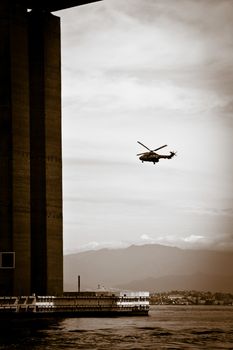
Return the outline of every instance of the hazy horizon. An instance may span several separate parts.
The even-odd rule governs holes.
[[[103,247],[122,247],[133,244],[156,243],[194,249],[233,250],[233,215],[232,198],[233,188],[231,152],[233,148],[232,132],[233,126],[232,120],[233,104],[232,92],[233,70],[233,2],[229,0],[218,1],[170,0],[107,0],[54,13],[61,16],[62,34],[63,150],[64,236],[64,251],[96,249]],[[167,154],[171,150],[177,151],[177,156],[170,160],[162,160],[157,164],[141,163],[135,155],[145,149],[137,144],[138,139],[152,149],[168,143],[167,148],[158,152]]]
[[[202,251],[206,251],[220,253],[232,253],[232,249],[216,249],[212,247],[208,248],[204,247],[191,246],[187,247],[179,247],[175,245],[162,244],[158,243],[134,243],[127,245],[123,246],[122,244],[119,246],[115,245],[113,246],[109,245],[104,245],[100,246],[98,245],[91,247],[82,246],[68,250],[64,251],[63,253],[64,257],[66,255],[70,255],[74,254],[91,252],[95,251],[108,250],[122,250],[134,247],[159,246],[169,248],[175,248],[183,250]]]

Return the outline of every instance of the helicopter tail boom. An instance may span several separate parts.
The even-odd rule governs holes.
[[[160,155],[160,158],[169,159],[174,158],[172,157],[176,156],[176,152],[171,151],[170,154],[171,155]]]

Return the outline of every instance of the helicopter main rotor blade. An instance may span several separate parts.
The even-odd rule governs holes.
[[[137,154],[137,156],[146,154],[147,153],[149,152],[145,152]]]
[[[160,147],[153,150],[154,151],[156,151],[161,149],[168,146],[166,145],[164,145]]]
[[[148,150],[151,151],[148,147],[141,143],[142,142],[137,141],[137,143],[138,143],[144,147]]]

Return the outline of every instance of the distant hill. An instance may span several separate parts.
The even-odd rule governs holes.
[[[136,281],[132,281],[128,283],[118,285],[117,288],[122,289],[135,291],[144,290],[152,292],[162,292],[174,290],[187,290],[206,291],[219,292],[232,293],[233,289],[233,274],[230,276],[223,276],[209,275],[197,273],[198,274],[179,276],[165,276],[157,278],[149,278],[142,280]]]
[[[88,251],[64,256],[64,272],[65,290],[77,290],[77,276],[81,274],[81,287],[84,289],[96,289],[98,285],[105,286],[106,288],[117,287],[140,290],[145,289],[157,291],[176,289],[188,289],[233,292],[232,278],[233,252],[220,252],[204,250],[188,250],[160,245],[154,245],[132,246],[122,249],[103,249],[95,251]]]

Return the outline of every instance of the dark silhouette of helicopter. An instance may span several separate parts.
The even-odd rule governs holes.
[[[176,154],[176,152],[174,152],[170,151],[170,155],[160,155],[154,152],[168,146],[166,145],[164,145],[160,147],[153,150],[151,150],[146,146],[140,142],[138,141],[137,141],[139,144],[146,148],[149,152],[145,152],[137,154],[137,156],[141,156],[138,158],[143,162],[149,162],[158,163],[161,158],[164,159],[169,159],[173,158]]]

